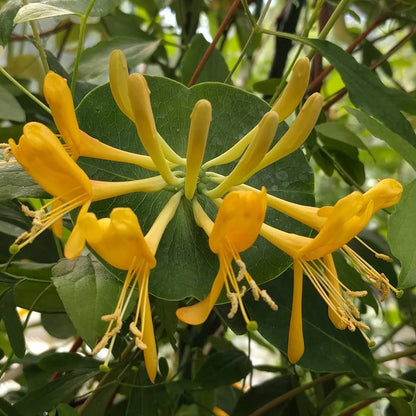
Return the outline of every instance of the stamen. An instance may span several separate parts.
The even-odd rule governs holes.
[[[254,279],[250,279],[248,282],[252,291],[252,294],[255,301],[258,301],[260,298],[260,291]]]
[[[374,253],[375,257],[383,260],[387,262],[393,262],[393,259],[389,256],[385,254],[379,253],[372,248],[372,247],[365,243],[362,239],[357,236],[356,235],[356,240],[358,241],[370,251],[373,253]]]
[[[272,310],[276,311],[278,310],[278,306],[269,295],[266,290],[265,291],[264,289],[260,291],[260,294],[262,298],[266,303]]]
[[[231,305],[231,308],[228,314],[227,315],[228,318],[231,319],[235,316],[238,310],[238,298],[237,294],[233,292],[229,292],[228,294],[227,292],[227,296],[230,301]]]
[[[245,275],[247,272],[246,266],[244,262],[240,259],[235,260],[235,262],[239,269],[238,274],[236,278],[237,282],[240,282],[243,278],[244,280]]]

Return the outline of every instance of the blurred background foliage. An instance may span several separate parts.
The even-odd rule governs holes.
[[[414,181],[416,164],[416,69],[416,3],[412,0],[138,0],[45,0],[41,2],[0,1],[0,144],[20,137],[24,123],[35,120],[53,126],[52,118],[43,108],[42,86],[45,73],[49,68],[68,79],[81,115],[88,119],[87,94],[108,81],[108,55],[114,48],[123,50],[131,70],[169,78],[187,86],[205,82],[230,83],[271,103],[284,86],[296,57],[306,55],[313,59],[308,94],[319,90],[325,98],[324,111],[302,150],[315,176],[315,199],[318,206],[332,203],[353,190],[366,190],[380,178],[393,177],[405,185],[405,193],[397,208],[377,215],[360,237],[377,250],[396,257],[393,264],[367,259],[405,293],[401,299],[390,297],[381,306],[376,294],[367,296],[359,305],[376,345],[370,349],[359,334],[344,333],[331,327],[321,300],[311,289],[304,303],[304,320],[307,351],[298,366],[290,365],[285,354],[292,287],[290,271],[264,285],[283,311],[278,320],[262,311],[263,306],[249,301],[247,308],[263,317],[261,334],[247,335],[238,319],[229,322],[221,305],[201,327],[188,327],[177,322],[174,312],[179,302],[152,298],[154,318],[159,347],[159,374],[154,386],[148,381],[140,352],[122,354],[127,340],[120,339],[115,349],[117,360],[108,374],[99,372],[99,359],[91,358],[88,346],[100,332],[101,307],[114,304],[119,283],[92,255],[78,259],[78,274],[70,278],[82,283],[82,290],[75,297],[65,278],[69,268],[62,259],[61,243],[48,231],[12,260],[7,247],[31,224],[19,208],[22,197],[35,207],[47,196],[15,165],[3,163],[0,167],[0,350],[1,357],[0,412],[6,415],[223,415],[416,415],[415,329],[416,237],[416,186]],[[358,278],[341,257],[336,261],[342,279]],[[71,220],[67,217],[65,225],[71,230]],[[90,306],[80,312],[79,303]]]

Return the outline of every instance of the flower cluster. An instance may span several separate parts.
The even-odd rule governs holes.
[[[397,292],[384,275],[379,273],[347,245],[366,225],[374,213],[395,204],[401,197],[402,186],[392,179],[384,179],[365,193],[354,192],[330,206],[320,208],[298,205],[268,194],[266,188],[257,189],[246,185],[247,180],[260,170],[266,168],[298,149],[310,134],[320,113],[323,100],[319,93],[312,94],[303,105],[287,132],[272,146],[278,124],[292,114],[304,96],[309,79],[309,60],[305,58],[299,60],[285,89],[277,101],[255,127],[224,153],[204,163],[204,156],[212,115],[211,103],[203,98],[196,103],[191,115],[186,157],[179,156],[158,132],[152,110],[149,88],[144,77],[137,73],[129,74],[124,56],[119,50],[110,55],[110,84],[112,95],[119,108],[134,124],[147,155],[135,154],[109,146],[90,136],[79,128],[70,91],[65,80],[53,72],[47,74],[44,84],[44,95],[50,107],[59,135],[39,122],[26,123],[18,145],[10,138],[9,144],[14,157],[41,187],[53,197],[39,211],[23,210],[34,219],[32,229],[19,237],[11,247],[12,254],[30,243],[48,226],[61,238],[63,216],[77,208],[78,215],[64,252],[66,258],[73,259],[80,255],[86,245],[112,266],[128,272],[118,301],[113,312],[101,318],[109,324],[105,333],[93,350],[93,355],[110,343],[105,367],[109,361],[116,336],[120,332],[127,308],[136,287],[138,291],[137,308],[129,327],[136,346],[143,351],[148,376],[153,383],[157,372],[157,353],[148,288],[151,270],[157,267],[155,256],[160,242],[182,199],[190,200],[196,225],[206,233],[211,251],[218,256],[219,268],[210,292],[203,300],[177,309],[177,317],[186,324],[197,325],[204,322],[216,303],[224,287],[230,303],[229,319],[240,310],[249,330],[256,330],[258,324],[249,317],[243,302],[245,293],[250,291],[255,300],[263,299],[274,312],[279,308],[266,291],[259,288],[246,266],[241,254],[253,245],[260,236],[293,258],[294,280],[292,311],[289,333],[288,356],[292,363],[298,362],[304,351],[302,324],[302,288],[304,275],[309,278],[328,306],[328,316],[338,329],[364,330],[368,327],[361,321],[353,299],[367,293],[351,291],[339,280],[332,256],[338,249],[360,273],[386,296],[390,290]],[[134,192],[157,192],[163,190],[172,191],[172,196],[145,235],[133,210],[124,207],[114,208],[108,217],[97,219],[95,214],[89,211],[92,202]],[[134,164],[156,173],[152,177],[123,182],[108,182],[91,179],[76,162],[80,156]],[[267,209],[279,211],[316,230],[316,236],[312,238],[284,232],[267,224]],[[211,219],[198,200],[200,194],[214,202],[218,209],[215,220]],[[232,162],[236,164],[228,175],[221,175],[209,169]]]

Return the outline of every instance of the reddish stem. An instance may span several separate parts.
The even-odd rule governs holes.
[[[347,53],[352,53],[356,46],[364,40],[368,35],[372,31],[384,21],[388,17],[384,12],[378,16],[378,18],[364,31],[350,44],[346,50]],[[307,93],[311,93],[317,91],[320,87],[324,78],[335,68],[330,65],[318,75],[311,82],[308,87]]]
[[[69,351],[70,353],[74,353],[79,349],[83,342],[81,337],[77,337],[70,349]],[[63,374],[60,372],[54,372],[50,380],[52,381],[60,377]]]
[[[234,0],[231,6],[219,28],[214,38],[209,46],[205,52],[202,58],[194,72],[191,79],[188,84],[188,88],[194,85],[207,62],[215,47],[224,32],[235,12],[240,3],[240,0]]]

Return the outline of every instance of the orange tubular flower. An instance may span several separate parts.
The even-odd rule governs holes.
[[[275,311],[277,307],[264,290],[260,290],[254,280],[247,271],[244,263],[239,254],[252,246],[257,238],[266,213],[266,191],[264,187],[261,193],[238,191],[230,192],[221,203],[214,225],[204,212],[198,202],[194,199],[194,213],[197,224],[202,227],[209,236],[209,244],[212,251],[218,255],[219,261],[219,270],[208,296],[200,302],[190,306],[179,308],[176,313],[179,319],[188,324],[197,325],[203,323],[207,318],[218,298],[224,285],[231,303],[231,310],[228,317],[233,318],[239,306],[249,330],[254,330],[257,326],[255,322],[249,320],[242,301],[242,297],[246,290],[246,286],[239,287],[239,283],[244,277],[252,290],[254,298],[258,300],[261,296]],[[233,259],[239,269],[237,277],[232,266]]]

